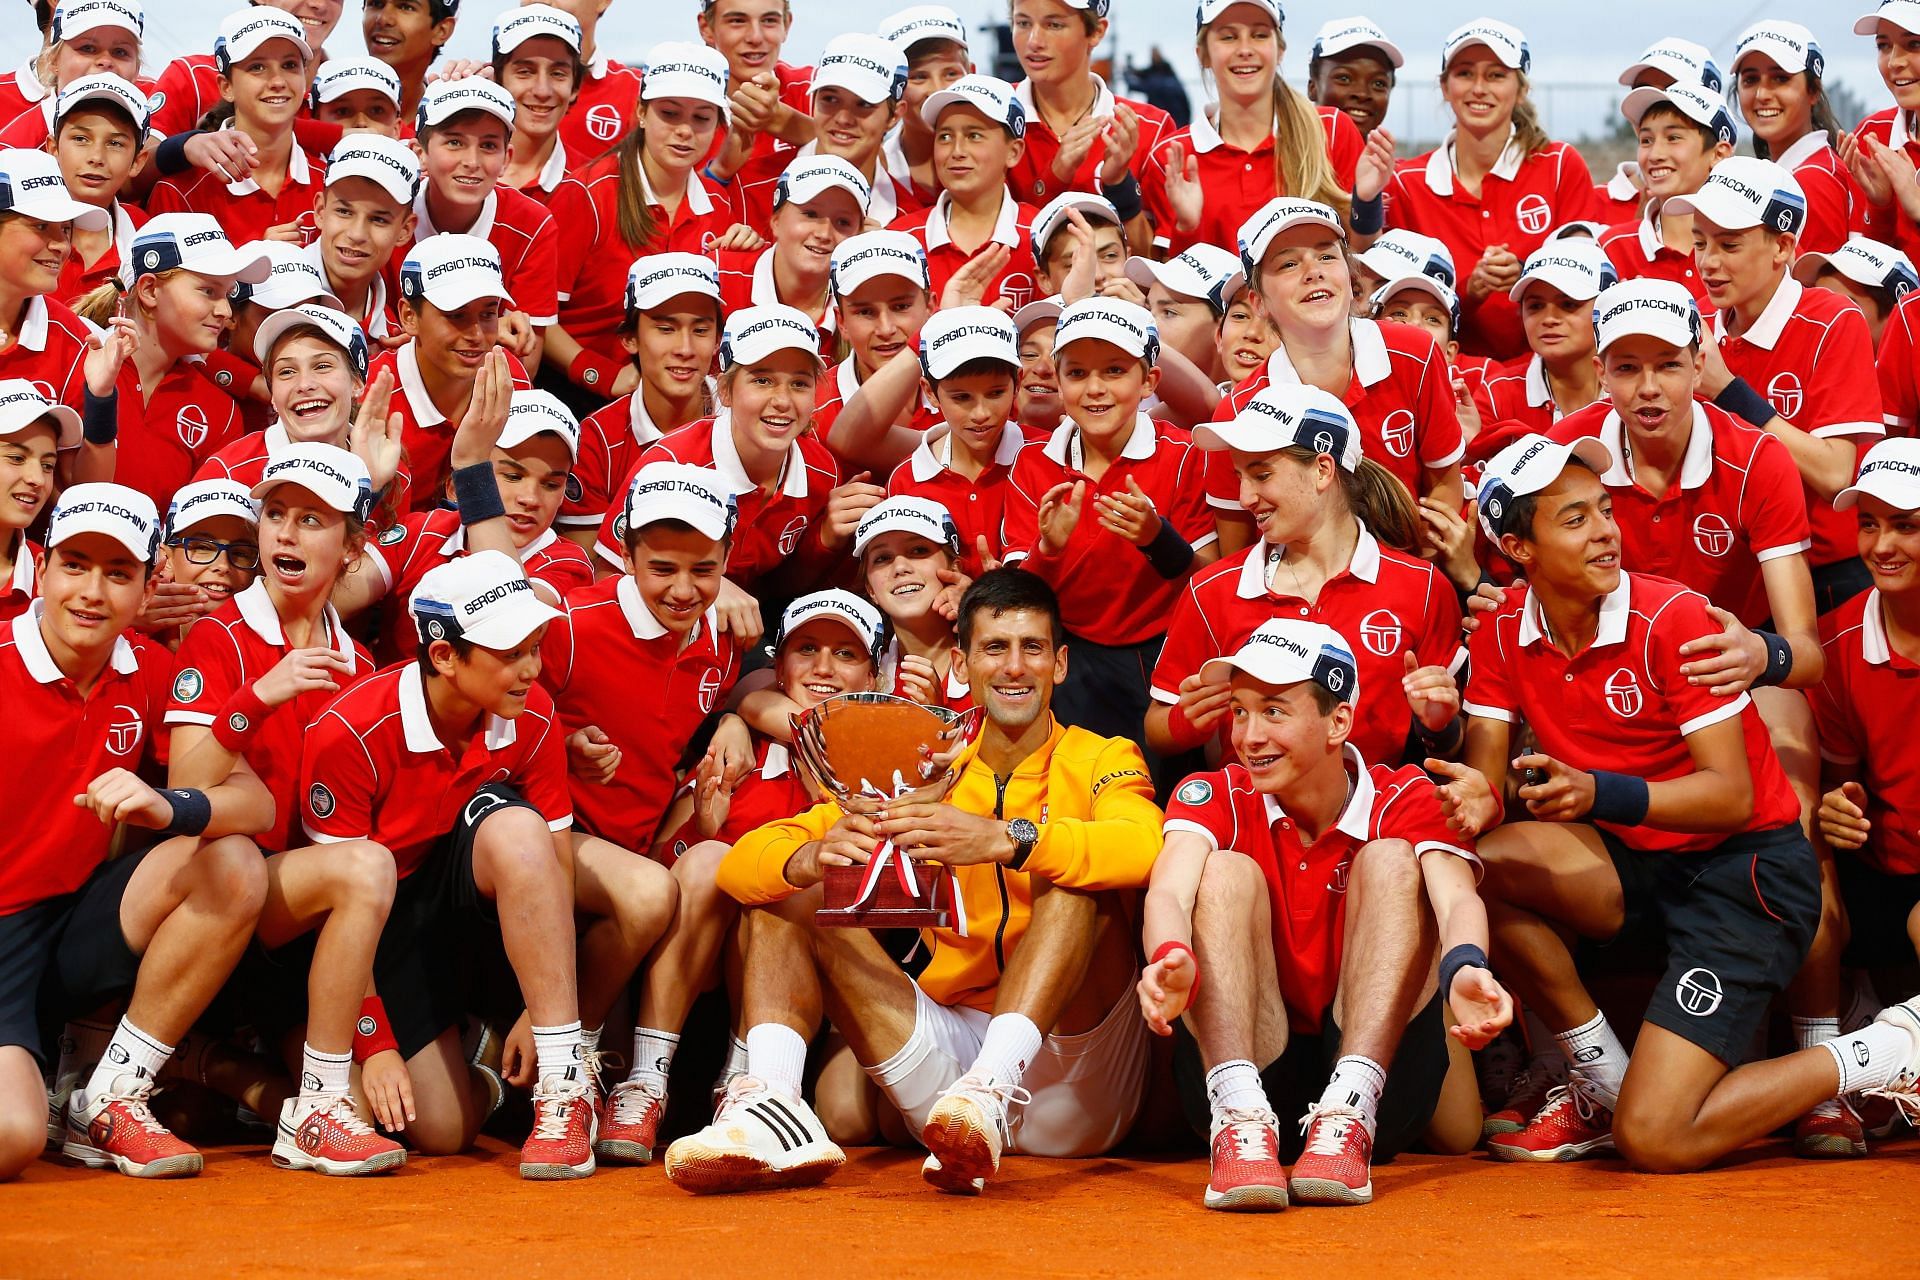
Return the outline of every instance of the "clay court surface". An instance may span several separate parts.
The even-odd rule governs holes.
[[[489,1138],[476,1156],[417,1161],[395,1176],[353,1182],[273,1171],[259,1149],[213,1149],[199,1179],[158,1184],[40,1164],[0,1191],[0,1276],[451,1276],[510,1279],[586,1274],[617,1258],[608,1274],[814,1277],[839,1275],[1064,1276],[1188,1273],[1212,1276],[1563,1275],[1584,1279],[1693,1273],[1690,1280],[1748,1280],[1763,1276],[1915,1276],[1914,1233],[1920,1221],[1920,1139],[1887,1142],[1868,1161],[1816,1164],[1792,1159],[1782,1143],[1757,1144],[1719,1171],[1674,1178],[1632,1175],[1614,1160],[1545,1169],[1412,1155],[1376,1172],[1373,1207],[1241,1217],[1201,1209],[1204,1161],[1010,1159],[982,1201],[948,1200],[920,1183],[917,1156],[894,1150],[858,1150],[834,1181],[809,1191],[697,1199],[671,1188],[658,1168],[607,1170],[580,1184],[524,1184],[510,1149]]]

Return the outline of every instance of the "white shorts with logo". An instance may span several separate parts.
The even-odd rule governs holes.
[[[1130,1130],[1142,1100],[1148,1061],[1148,1032],[1132,991],[1127,991],[1094,1030],[1074,1035],[1048,1034],[1021,1082],[1033,1100],[1009,1107],[1010,1152],[1060,1158],[1090,1157],[1110,1151]],[[915,1027],[906,1045],[884,1063],[866,1069],[918,1135],[939,1096],[974,1065],[991,1015],[968,1006],[941,1006],[915,984]]]

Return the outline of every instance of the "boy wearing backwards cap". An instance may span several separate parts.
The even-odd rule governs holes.
[[[1683,646],[1714,627],[1705,599],[1669,581],[1622,572],[1618,532],[1598,470],[1612,464],[1597,441],[1564,445],[1529,436],[1490,461],[1480,489],[1480,516],[1501,549],[1527,575],[1528,587],[1475,632],[1466,764],[1428,763],[1448,778],[1441,800],[1456,831],[1479,838],[1496,957],[1505,981],[1556,1034],[1571,1074],[1524,1130],[1489,1140],[1495,1157],[1513,1160],[1564,1160],[1615,1147],[1638,1170],[1672,1172],[1699,1169],[1835,1096],[1864,1090],[1909,1106],[1920,1071],[1920,1004],[1894,1005],[1867,1029],[1779,1058],[1738,1066],[1771,1000],[1798,969],[1820,918],[1819,867],[1796,820],[1798,807],[1748,696],[1726,698],[1687,678]],[[1561,931],[1598,940],[1647,935],[1666,944],[1669,962],[1632,1051],[1637,1069],[1581,984]],[[1533,726],[1540,749],[1510,761],[1529,778],[1519,792],[1531,819],[1497,827],[1516,718]]]
[[[338,301],[338,308],[353,316],[370,338],[394,346],[401,339],[391,315],[386,274],[391,257],[414,239],[417,221],[413,205],[421,185],[421,165],[413,146],[376,134],[361,134],[344,138],[330,157],[323,191],[315,199],[313,211],[317,237],[306,253],[323,274],[327,289]]]
[[[1903,252],[1861,235],[1854,235],[1832,253],[1808,252],[1797,255],[1792,273],[1801,284],[1826,288],[1854,302],[1865,315],[1874,349],[1881,354],[1882,383],[1884,387],[1886,358],[1900,358],[1882,342],[1890,323],[1904,298],[1920,286],[1920,274]]]
[[[933,205],[941,189],[934,158],[932,124],[923,117],[923,106],[933,93],[946,89],[974,71],[965,24],[953,9],[939,5],[919,5],[894,13],[880,23],[877,34],[899,47],[907,60],[907,84],[900,101],[898,122],[883,144],[883,162],[896,183],[912,191],[914,204],[923,208]]]
[[[81,484],[68,488],[53,509],[40,600],[0,628],[0,677],[16,746],[34,767],[9,771],[6,800],[19,825],[0,888],[0,1125],[0,1177],[12,1177],[43,1151],[48,1096],[41,1072],[40,1018],[57,1023],[132,992],[132,999],[91,1074],[62,1107],[64,1155],[82,1163],[145,1177],[185,1177],[201,1170],[201,1155],[161,1127],[147,1106],[160,1069],[238,962],[262,907],[266,879],[258,852],[244,836],[272,823],[272,798],[251,779],[200,790],[154,790],[138,774],[152,759],[172,663],[124,635],[139,611],[159,534],[159,514],[147,497],[120,485]],[[142,852],[107,858],[116,826],[123,823],[158,835]]]
[[[1317,105],[1337,107],[1351,118],[1363,137],[1385,124],[1398,69],[1404,66],[1404,55],[1381,28],[1365,17],[1331,19],[1320,27],[1309,55],[1307,98]]]
[[[1175,1036],[1175,1071],[1188,1120],[1198,1129],[1205,1117],[1212,1151],[1204,1205],[1221,1210],[1274,1211],[1288,1206],[1289,1184],[1281,1159],[1292,1159],[1291,1195],[1298,1204],[1369,1204],[1372,1161],[1388,1159],[1434,1127],[1437,1147],[1467,1149],[1477,1135],[1477,1113],[1452,1126],[1434,1123],[1449,1065],[1448,1031],[1470,1049],[1482,1048],[1512,1020],[1511,1001],[1489,970],[1486,912],[1475,891],[1480,869],[1472,843],[1450,830],[1430,780],[1419,767],[1370,764],[1348,741],[1360,679],[1348,640],[1322,623],[1274,618],[1261,624],[1235,653],[1208,661],[1201,677],[1229,688],[1234,759],[1221,770],[1193,775],[1174,794],[1145,904],[1142,940],[1149,958],[1138,987],[1141,1010],[1155,1033]],[[1282,1144],[1279,1115],[1305,1111],[1301,1136]],[[1208,952],[1208,981],[1201,983],[1199,949]],[[1440,957],[1438,988],[1426,984]],[[1426,933],[1429,904],[1438,930]]]
[[[365,132],[398,139],[401,132],[400,104],[401,86],[398,78],[387,65],[371,57],[334,59],[320,64],[315,73],[311,92],[315,119],[340,127],[343,136]]]
[[[108,225],[90,228],[73,226],[72,251],[61,271],[56,296],[69,303],[110,280],[124,264],[138,227],[147,220],[144,210],[121,202],[120,197],[149,159],[147,96],[117,76],[99,75],[75,81],[57,98],[47,150],[55,156],[69,192],[77,192],[80,201],[107,212]]]
[[[1733,156],[1717,165],[1701,191],[1669,200],[1669,207],[1693,214],[1696,261],[1717,313],[1700,380],[1701,393],[1749,423],[1777,435],[1788,447],[1807,490],[1814,539],[1811,557],[1819,609],[1823,614],[1865,588],[1868,576],[1857,555],[1851,523],[1832,509],[1832,496],[1853,480],[1861,450],[1884,432],[1869,334],[1860,309],[1827,289],[1807,289],[1789,275],[1806,212],[1805,200],[1792,176],[1772,161]]]
[[[401,119],[412,120],[427,88],[427,71],[454,33],[460,0],[363,0],[361,24],[363,40],[368,53],[391,68],[402,85],[400,101]]]
[[[1708,304],[1707,288],[1693,256],[1693,217],[1673,203],[1673,198],[1698,192],[1717,164],[1732,155],[1738,136],[1731,113],[1718,96],[1695,84],[1678,83],[1666,88],[1642,87],[1633,89],[1622,103],[1621,111],[1635,131],[1638,169],[1646,195],[1643,209],[1599,234],[1599,245],[1623,279],[1655,278],[1683,284],[1703,308]]]

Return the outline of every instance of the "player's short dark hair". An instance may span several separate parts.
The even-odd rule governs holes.
[[[423,677],[433,677],[439,675],[429,656],[431,644],[422,637],[418,645],[417,661]],[[452,646],[457,659],[466,660],[477,646],[459,636],[449,636],[446,641]]]
[[[1658,117],[1669,116],[1692,129],[1701,136],[1703,151],[1711,151],[1720,140],[1719,134],[1713,129],[1696,121],[1670,102],[1662,101],[1651,105],[1641,116],[1640,127],[1644,127],[1648,121]]]
[[[1537,492],[1518,497],[1512,500],[1501,526],[1504,533],[1512,533],[1529,541],[1533,540],[1533,524],[1540,496]],[[1583,469],[1594,472],[1592,465],[1576,455],[1568,455],[1565,467]]]
[[[957,637],[961,650],[970,649],[975,615],[984,611],[996,618],[1010,612],[1028,611],[1044,613],[1049,619],[1051,640],[1056,649],[1063,641],[1063,627],[1058,597],[1051,586],[1036,573],[1017,567],[1007,567],[987,571],[974,581],[963,595],[958,609]]]

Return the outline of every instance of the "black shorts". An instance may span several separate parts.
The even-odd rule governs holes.
[[[1438,993],[1409,1020],[1391,1064],[1377,1113],[1373,1163],[1385,1163],[1410,1147],[1426,1129],[1436,1109],[1449,1065],[1444,1004]],[[1293,1034],[1285,1051],[1261,1071],[1261,1083],[1279,1121],[1280,1157],[1289,1165],[1300,1157],[1305,1137],[1296,1121],[1322,1096],[1342,1051],[1342,1035],[1330,1006],[1324,1013],[1319,1034]],[[1173,1070],[1183,1112],[1196,1133],[1205,1138],[1210,1130],[1210,1108],[1199,1047],[1183,1023],[1176,1023]]]
[[[1841,896],[1849,920],[1850,938],[1844,954],[1845,964],[1865,968],[1908,968],[1916,963],[1916,947],[1908,931],[1908,918],[1920,900],[1920,875],[1893,875],[1872,868],[1848,850],[1836,850],[1835,858]]]
[[[102,863],[76,892],[34,904],[0,919],[0,1045],[23,1046],[44,1064],[49,1037],[68,1019],[89,1013],[107,1001],[131,991],[141,961],[127,943],[119,921],[121,904],[131,877],[146,855],[145,849]]]
[[[1772,999],[1798,974],[1814,936],[1822,910],[1818,860],[1797,823],[1770,830],[1738,834],[1703,853],[1646,852],[1630,848],[1610,833],[1600,832],[1623,888],[1626,923],[1606,948],[1663,943],[1667,957],[1666,969],[1654,992],[1645,1018],[1733,1066],[1744,1057]]]

